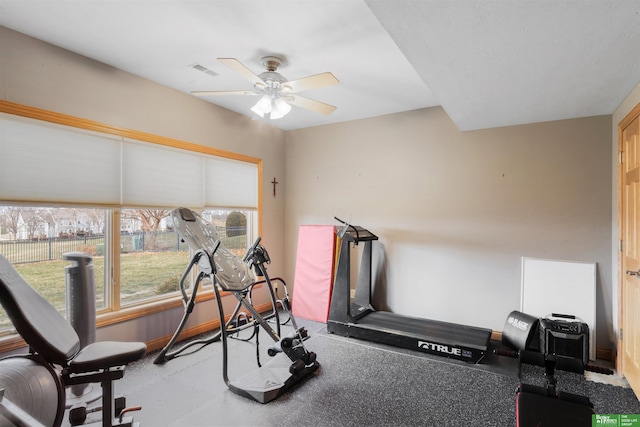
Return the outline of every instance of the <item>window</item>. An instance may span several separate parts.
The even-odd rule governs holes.
[[[66,314],[67,286],[66,267],[72,265],[63,255],[73,252],[82,252],[91,256],[93,269],[97,311],[106,311],[118,306],[134,305],[174,295],[179,290],[179,281],[192,255],[188,247],[180,238],[172,226],[169,209],[124,209],[120,211],[120,230],[114,242],[119,248],[120,267],[119,296],[111,305],[108,290],[103,284],[111,282],[109,276],[105,276],[105,262],[110,265],[107,236],[112,233],[107,228],[105,217],[112,213],[103,209],[14,206],[0,206],[0,252],[38,292],[63,314]],[[216,226],[221,242],[225,247],[239,256],[243,256],[253,237],[251,224],[255,212],[246,210],[213,209],[201,211],[203,218]],[[11,324],[0,307],[0,336],[11,333]]]
[[[27,206],[0,206],[0,252],[32,286],[64,315],[66,311],[66,266],[71,265],[69,261],[64,259],[65,254],[78,251],[89,254],[93,258],[94,282],[96,297],[96,309],[105,309],[105,281],[104,266],[105,244],[105,209],[37,207]],[[11,326],[5,314],[1,310],[0,317],[0,335],[9,330]]]
[[[175,294],[178,290],[182,275],[190,260],[192,253],[174,229],[170,215],[172,209],[122,209],[120,213],[119,253],[120,276],[119,281],[119,298],[116,304],[123,307],[142,303]],[[202,217],[216,226],[222,245],[239,256],[243,256],[254,237],[252,222],[255,212],[246,210],[240,211],[220,208],[201,211]],[[189,288],[192,284],[190,280],[186,284]]]
[[[180,205],[198,210],[218,227],[222,242],[227,248],[241,255],[259,233],[259,182],[261,178],[261,160],[211,148],[118,128],[27,107],[16,108],[20,116],[12,114],[11,104],[0,101],[0,253],[16,266],[23,276],[61,312],[65,312],[65,252],[82,251],[93,257],[97,313],[116,312],[125,307],[131,313],[148,303],[176,299],[179,281],[190,257],[189,248],[178,238],[169,218],[170,211]],[[10,326],[0,312],[0,334]],[[46,121],[27,118],[31,109],[34,117],[46,117]]]
[[[120,214],[120,304],[123,306],[151,299],[177,291],[181,275],[189,261],[189,249],[185,243],[181,242],[179,237],[168,222],[171,209],[123,209]]]
[[[171,210],[149,209],[123,209],[120,216],[121,231],[120,236],[120,304],[124,306],[138,303],[177,292],[182,275],[189,262],[191,254],[188,246],[182,241],[173,227],[170,215]],[[252,237],[252,226],[246,219],[253,217],[252,211],[238,211],[225,209],[203,210],[201,216],[216,226],[222,245],[239,256],[243,256]],[[193,283],[187,282],[188,287]]]

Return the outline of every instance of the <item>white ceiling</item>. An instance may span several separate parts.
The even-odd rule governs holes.
[[[287,61],[278,71],[291,80],[330,70],[341,84],[302,93],[306,96],[338,107],[329,117],[293,106],[289,115],[270,124],[288,130],[352,120],[438,105],[442,106],[461,130],[467,130],[612,113],[640,80],[640,1],[636,0],[401,0],[80,0],[0,0],[0,24],[15,30],[181,91],[253,89],[248,81],[215,59],[219,57],[235,57],[257,74],[263,71],[260,57],[276,54]],[[203,99],[248,116],[256,97],[228,96]],[[213,76],[191,68],[198,63],[218,74]]]

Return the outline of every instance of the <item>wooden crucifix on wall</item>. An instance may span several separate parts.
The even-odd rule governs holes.
[[[276,186],[279,182],[277,181],[275,177],[274,176],[273,181],[270,182],[273,184],[273,197],[276,197]]]

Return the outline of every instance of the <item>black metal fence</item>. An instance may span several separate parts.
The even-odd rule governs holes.
[[[104,251],[104,235],[100,236],[90,236],[70,238],[54,237],[45,239],[27,240],[0,241],[0,252],[7,260],[13,264],[17,264],[62,259],[62,253],[77,251],[87,252],[93,255],[98,255],[98,250]]]
[[[80,251],[93,256],[104,256],[105,240],[104,235],[92,235],[90,236],[64,237],[54,237],[42,239],[31,239],[8,241],[0,241],[0,252],[11,264],[29,263],[62,259],[62,254],[67,252]],[[123,233],[120,237],[120,252],[125,253],[149,251],[159,252],[188,250],[188,246],[183,242],[175,231],[161,231],[155,232]],[[227,230],[223,227],[217,227],[223,245],[230,249],[243,248],[246,244],[246,227],[241,227]]]

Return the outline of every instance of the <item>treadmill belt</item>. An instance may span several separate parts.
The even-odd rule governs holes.
[[[463,345],[467,347],[486,350],[491,334],[491,330],[487,329],[426,319],[416,318],[383,311],[372,312],[358,320],[357,325],[363,327],[369,327],[381,330],[385,330],[390,333],[399,332],[405,335],[411,335],[418,339],[423,339],[449,345]]]

